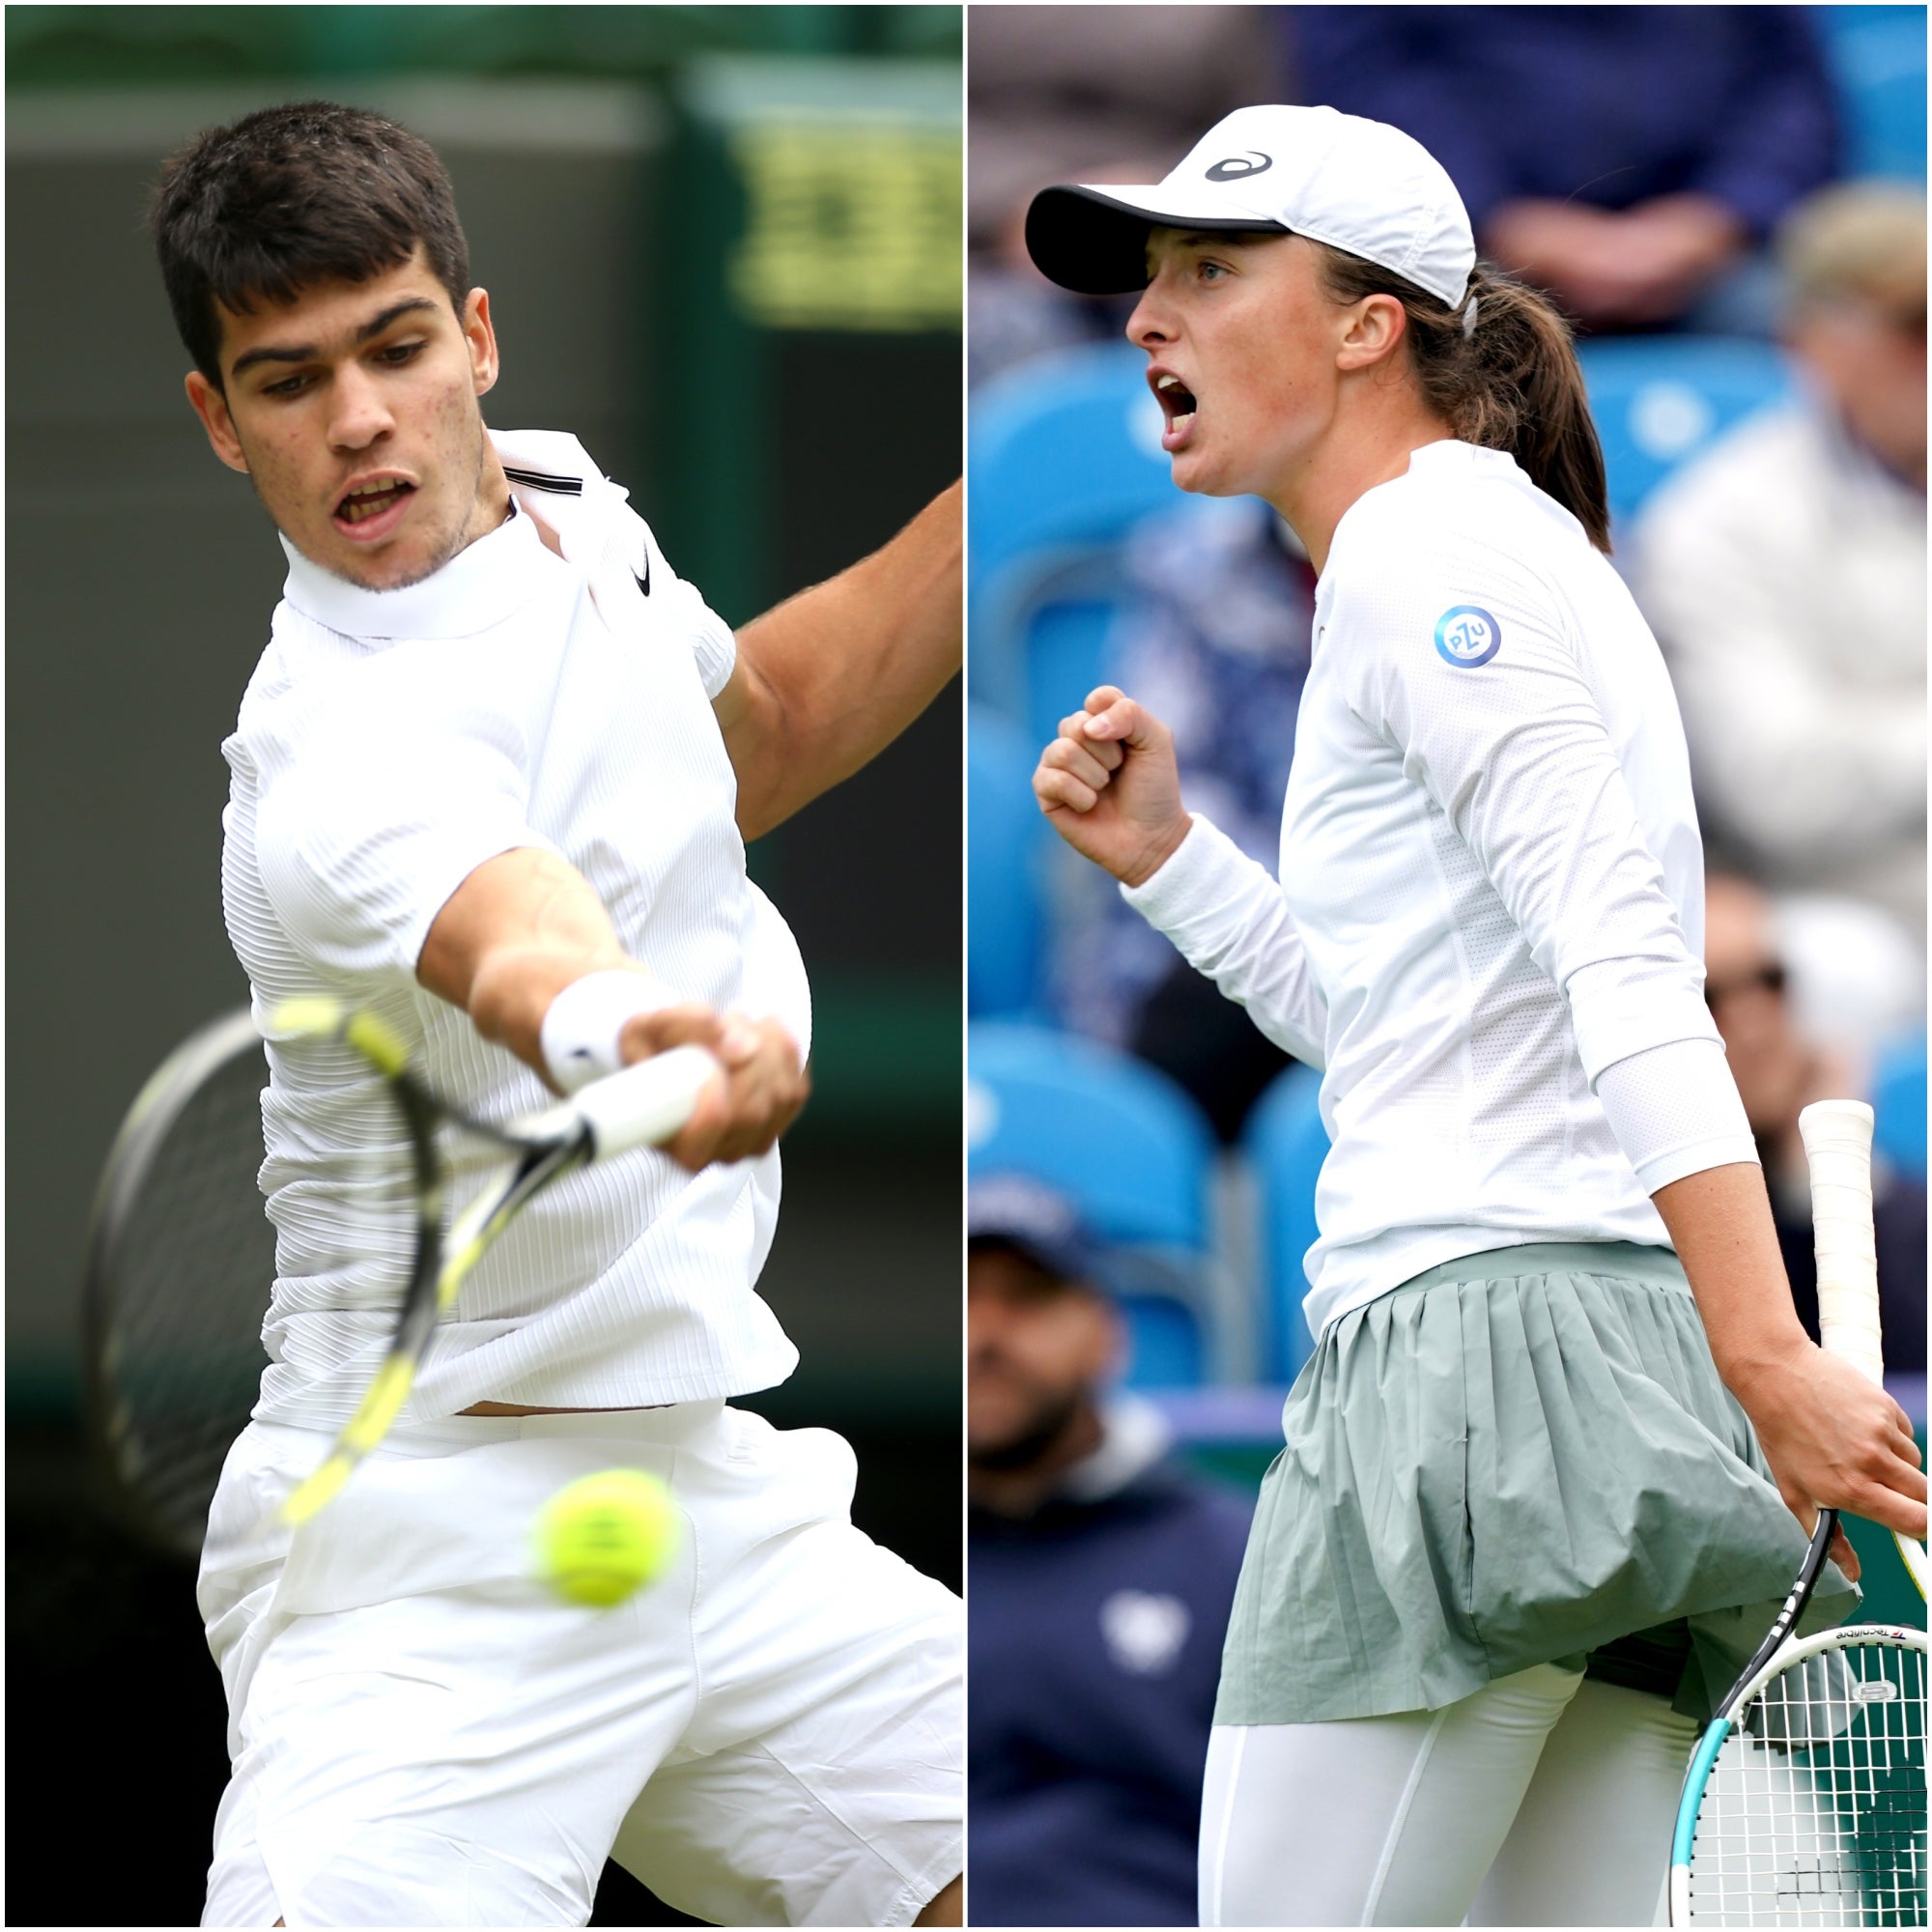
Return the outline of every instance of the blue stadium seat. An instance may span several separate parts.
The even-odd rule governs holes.
[[[1123,1384],[1135,1388],[1200,1387],[1208,1378],[1204,1323],[1192,1301],[1177,1295],[1123,1289],[1117,1283],[1114,1289],[1127,1326],[1129,1364]]]
[[[1321,1077],[1311,1068],[1296,1064],[1280,1073],[1254,1108],[1243,1130],[1242,1146],[1256,1177],[1260,1200],[1262,1266],[1268,1333],[1263,1337],[1263,1358],[1272,1378],[1292,1382],[1310,1353],[1313,1345],[1300,1308],[1309,1287],[1303,1263],[1318,1235],[1315,1213],[1315,1182],[1331,1145],[1317,1107]]]
[[[1037,730],[1052,724],[1096,681],[1118,584],[1113,549],[1140,517],[1180,501],[1159,444],[1160,412],[1145,385],[1145,356],[1125,346],[1106,345],[1043,357],[985,384],[976,393],[969,433],[969,676],[975,695]]]
[[[1039,870],[1051,836],[1030,787],[1037,748],[1011,722],[976,701],[968,705],[967,752],[968,861],[967,867],[968,1015],[1021,1015],[1035,1012],[1044,998],[1043,948],[1045,924]]]
[[[1793,381],[1785,359],[1774,346],[1749,339],[1684,337],[1599,339],[1578,344],[1578,355],[1605,456],[1613,523],[1625,526],[1649,495],[1674,469],[1748,415],[1793,393]]]
[[[1208,1370],[1208,1188],[1214,1145],[1209,1127],[1191,1099],[1166,1076],[1124,1054],[1041,1026],[984,1020],[969,1028],[968,1163],[970,1172],[1015,1171],[1035,1175],[1071,1197],[1098,1238],[1122,1251],[1122,1272],[1113,1282],[1127,1315],[1135,1350],[1127,1380],[1134,1387],[1196,1383]]]
[[[1895,1168],[1923,1183],[1927,1175],[1927,1037],[1922,1030],[1909,1038],[1897,1042],[1879,1056],[1871,1086],[1871,1103],[1875,1112],[1874,1149]]]
[[[1028,738],[1042,746],[1057,732],[1060,719],[1082,703],[1089,693],[1112,677],[1113,627],[1120,609],[1121,582],[1113,551],[1059,572],[1036,584],[1036,598],[1017,620],[1012,634],[1024,670],[1024,692],[1019,712]]]
[[[1927,121],[1927,14],[1920,5],[1824,5],[1811,8],[1839,94],[1846,141],[1845,165],[1849,176],[1880,176],[1922,183],[1926,173]]]

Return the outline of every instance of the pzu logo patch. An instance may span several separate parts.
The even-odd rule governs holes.
[[[1459,668],[1474,668],[1489,663],[1498,652],[1501,639],[1500,627],[1492,615],[1476,606],[1458,606],[1446,611],[1437,621],[1434,633],[1435,648],[1444,661]]]

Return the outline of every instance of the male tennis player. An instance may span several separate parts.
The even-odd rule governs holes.
[[[498,370],[488,295],[472,287],[448,177],[426,143],[370,113],[316,102],[268,110],[200,136],[165,166],[153,223],[197,413],[220,461],[247,475],[281,533],[290,577],[227,753],[225,917],[263,1017],[290,994],[328,991],[377,1009],[409,1043],[432,1084],[478,1115],[502,1118],[682,1039],[709,1044],[725,1065],[671,1153],[640,1151],[569,1180],[533,1205],[470,1279],[395,1432],[300,1539],[251,1532],[346,1421],[381,1351],[400,1288],[397,1260],[375,1246],[348,1264],[370,1149],[394,1143],[372,1084],[334,1047],[270,1037],[265,1180],[279,1245],[263,1394],[215,1496],[199,1597],[230,1703],[233,1776],[218,1815],[205,1923],[582,1924],[608,1853],[679,1908],[726,1924],[960,1922],[959,1604],[851,1526],[851,1452],[826,1432],[777,1433],[725,1399],[781,1381],[797,1357],[753,1288],[777,1220],[778,1137],[804,1100],[810,998],[789,930],[746,876],[743,843],[866,762],[925,706],[959,662],[957,495],[943,496],[883,551],[730,637],[571,437],[490,432],[479,408]],[[532,1515],[566,1480],[616,1464],[665,1477],[688,1525],[676,1569],[620,1609],[597,1615],[554,1600],[524,1575]]]

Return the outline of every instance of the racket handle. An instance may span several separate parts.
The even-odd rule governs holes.
[[[1883,1359],[1872,1206],[1871,1167],[1872,1109],[1861,1100],[1825,1100],[1804,1107],[1798,1121],[1806,1152],[1812,1199],[1821,1342],[1826,1351],[1848,1361],[1874,1381],[1883,1384]]]
[[[1814,1103],[1801,1111],[1799,1122],[1810,1171],[1818,1279],[1821,1343],[1827,1351],[1847,1360],[1882,1387],[1884,1382],[1880,1303],[1877,1280],[1871,1180],[1872,1108],[1860,1101],[1834,1100]],[[1894,1530],[1894,1539],[1911,1580],[1924,1599],[1928,1589],[1927,1558],[1923,1546]]]
[[[591,1128],[593,1162],[643,1146],[661,1144],[675,1137],[691,1118],[703,1086],[724,1070],[715,1057],[702,1047],[690,1045],[671,1048],[578,1090],[568,1104]]]

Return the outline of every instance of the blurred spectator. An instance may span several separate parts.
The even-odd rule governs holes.
[[[1889,912],[1844,895],[1778,893],[1775,899],[1775,938],[1790,970],[1793,1016],[1805,1037],[1829,1046],[1845,1065],[1857,1092],[1884,1050],[1925,1024],[1925,959],[1920,940]]]
[[[1295,719],[1309,662],[1315,578],[1299,541],[1282,520],[1259,498],[1189,500],[1139,526],[1124,550],[1123,566],[1135,602],[1119,621],[1109,674],[1172,726],[1186,781],[1187,801],[1272,871],[1277,868],[1283,798],[1293,749]],[[1070,1023],[1148,1058],[1190,1092],[1225,1142],[1234,1140],[1249,1108],[1288,1060],[1256,1031],[1244,1012],[1180,959],[1167,939],[1126,907],[1109,882],[1095,874],[1076,880],[1092,896],[1068,907],[1061,963],[1062,999]],[[1066,696],[1068,709],[1086,694]]]
[[[1796,1021],[1772,902],[1755,886],[1721,872],[1708,878],[1706,892],[1706,997],[1720,1034],[1765,1169],[1778,1237],[1801,1321],[1817,1339],[1817,1285],[1806,1164],[1798,1125],[1799,1111],[1810,1101],[1858,1092],[1856,1077],[1832,1052],[1806,1037]],[[1880,1166],[1874,1172],[1874,1212],[1886,1362],[1889,1369],[1922,1375],[1926,1358],[1926,1192],[1921,1184]]]
[[[1789,285],[1784,332],[1808,391],[1802,403],[1749,419],[1657,490],[1634,536],[1632,583],[1668,657],[1683,711],[1707,840],[1716,854],[1775,889],[1844,895],[1882,907],[1901,922],[1921,960],[1926,911],[1926,233],[1923,196],[1894,185],[1861,184],[1829,190],[1802,208],[1779,238]]]
[[[1303,99],[1400,126],[1443,161],[1468,208],[1481,254],[1552,293],[1588,330],[1682,325],[1725,332],[1770,332],[1769,278],[1752,257],[1792,205],[1833,174],[1838,142],[1834,95],[1807,8],[1776,6],[1318,6],[1290,10],[1287,18]]]
[[[1033,267],[1020,239],[1026,207],[1036,190],[1063,180],[1157,181],[1208,125],[1243,100],[1280,98],[1280,48],[1265,9],[1246,6],[1073,6],[981,7],[969,11],[969,359],[973,382],[1038,354],[1087,340],[1118,338],[1128,304],[1074,297],[1047,283]]]
[[[1246,1536],[1249,1511],[1172,1462],[1163,1419],[1146,1403],[1104,1393],[1124,1347],[1122,1318],[1098,1283],[1103,1265],[1068,1202],[1032,1178],[1009,1174],[976,1179],[968,1198],[969,1707],[970,1916],[975,1925],[1194,1925],[1201,1784],[1225,1629]]]

